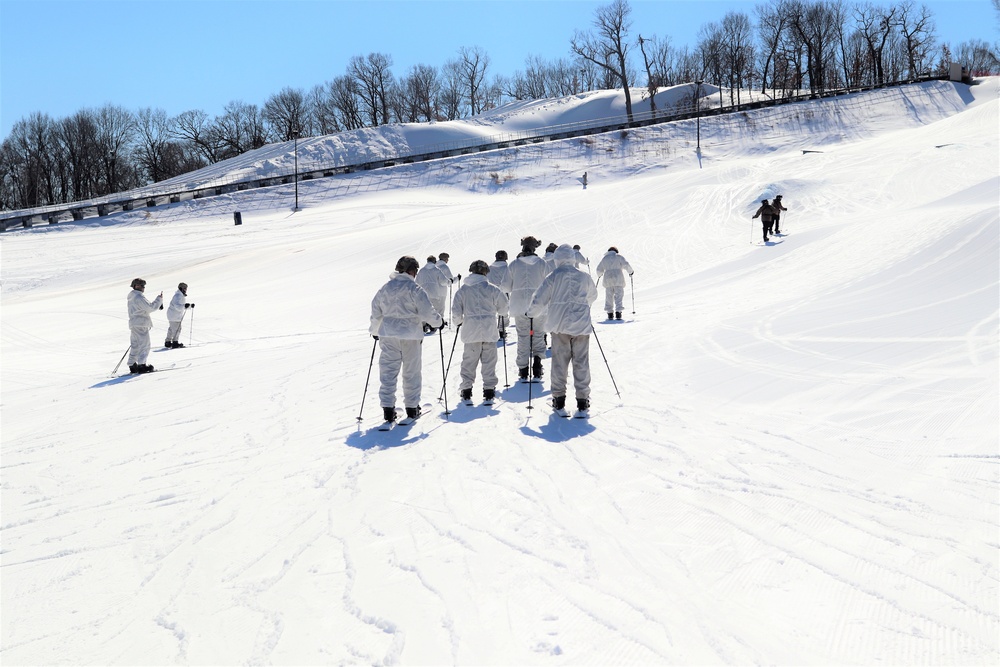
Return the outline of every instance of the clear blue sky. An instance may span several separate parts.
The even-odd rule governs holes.
[[[0,139],[7,136],[14,122],[38,110],[58,119],[84,108],[113,103],[134,111],[144,107],[162,108],[170,115],[197,108],[215,116],[233,99],[259,104],[286,86],[308,90],[344,73],[351,56],[383,51],[393,57],[395,75],[403,75],[416,63],[440,66],[463,46],[480,46],[490,55],[493,73],[508,75],[523,67],[525,58],[533,53],[548,60],[569,56],[569,41],[575,30],[589,30],[595,9],[608,2],[582,0],[131,0],[0,0]],[[734,9],[752,12],[756,0],[632,0],[634,34],[669,36],[676,46],[695,44],[700,26]],[[952,44],[975,38],[996,41],[998,26],[990,0],[934,0],[925,2],[934,11],[940,39]]]

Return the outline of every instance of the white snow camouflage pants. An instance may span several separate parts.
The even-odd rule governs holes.
[[[545,357],[546,348],[544,326],[544,317],[535,317],[533,321],[534,325],[534,336],[529,336],[531,318],[523,315],[515,316],[515,326],[517,334],[517,343],[516,364],[519,369],[529,367],[533,361],[532,356]],[[531,350],[529,352],[529,338]]]
[[[150,338],[149,329],[145,327],[130,328],[130,341],[131,345],[128,362],[130,367],[134,364],[146,364],[151,345],[150,344]]]
[[[624,296],[624,286],[609,286],[605,285],[605,312],[620,312],[624,310],[623,304]]]
[[[182,321],[169,321],[165,340],[173,342],[177,342],[181,331]]]
[[[566,396],[569,365],[572,361],[575,395],[577,399],[589,399],[591,377],[589,365],[589,334],[576,336],[568,334],[555,333],[550,335],[552,355],[550,372],[552,396]]]
[[[498,382],[496,368],[498,356],[496,342],[474,342],[472,343],[465,343],[461,365],[460,378],[461,376],[460,390],[471,389],[475,381],[477,366],[482,365],[483,389],[495,389]]]
[[[422,377],[421,372],[421,346],[423,341],[388,337],[379,337],[380,354],[379,358],[380,380],[379,398],[381,407],[395,407],[397,382],[401,374],[404,407],[420,407]]]

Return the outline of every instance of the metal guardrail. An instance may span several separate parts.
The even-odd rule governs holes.
[[[578,122],[427,145],[413,151],[353,162],[280,172],[268,176],[243,179],[217,179],[209,184],[193,188],[166,187],[154,185],[96,199],[0,213],[0,232],[17,226],[29,228],[38,223],[54,224],[64,221],[78,221],[95,215],[101,217],[117,211],[126,211],[253,189],[351,173],[501,149],[532,143],[539,143],[690,119],[699,115],[705,117],[729,114],[792,103],[840,96],[883,88],[907,85],[947,77],[932,77],[928,76],[877,85],[833,90],[760,100],[723,107],[698,108],[693,105],[680,110],[633,113],[631,117],[620,115]]]

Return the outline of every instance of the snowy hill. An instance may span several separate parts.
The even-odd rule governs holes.
[[[998,282],[1000,249],[997,79],[972,87],[938,82],[701,121],[701,158],[695,152],[695,121],[300,183],[300,211],[291,212],[291,186],[248,191],[70,224],[6,232],[2,238],[2,459],[0,471],[0,658],[6,664],[961,664],[1000,662]],[[453,331],[423,341],[423,398],[435,407],[412,428],[378,433],[377,368],[361,404],[374,343],[367,333],[369,302],[400,256],[450,253],[456,274],[501,248],[513,254],[525,234],[581,245],[593,265],[614,244],[636,269],[624,324],[602,323],[603,295],[593,311],[601,352],[592,344],[593,416],[589,421],[554,419],[545,405],[549,387],[512,384],[514,347],[508,345],[497,406],[456,407],[457,363],[448,377],[448,416],[437,399]],[[184,326],[185,350],[158,350],[166,319],[155,312],[151,363],[166,373],[109,379],[128,342],[125,294],[137,275],[168,299],[182,280],[197,308]],[[380,143],[434,141],[534,122],[550,125],[616,104],[593,96],[512,108],[427,137],[407,138],[410,127],[300,144],[298,151],[379,150]],[[763,246],[753,213],[761,197],[784,194],[786,234]],[[289,150],[274,148],[198,179],[283,164]]]

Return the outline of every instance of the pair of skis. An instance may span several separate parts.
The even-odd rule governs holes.
[[[382,431],[388,431],[392,429],[394,425],[399,426],[406,427],[410,426],[420,418],[425,415],[431,406],[426,404],[421,407],[418,413],[415,417],[411,417],[407,416],[397,420],[384,422],[377,427],[377,430]]]
[[[589,419],[589,410],[577,410],[571,414],[567,409],[563,408],[557,409],[553,407],[553,414],[562,418],[569,418],[571,417],[577,419]]]

